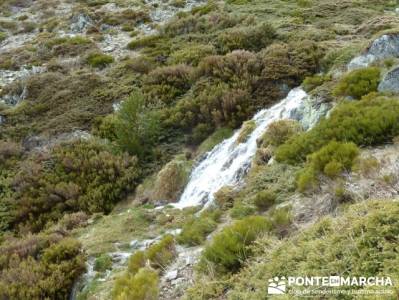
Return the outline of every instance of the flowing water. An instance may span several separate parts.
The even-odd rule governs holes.
[[[264,132],[268,125],[277,120],[294,118],[303,101],[307,96],[307,93],[300,88],[295,88],[289,92],[286,98],[268,109],[264,109],[258,112],[252,119],[256,123],[256,127],[244,143],[236,143],[241,131],[238,131],[230,138],[215,146],[191,173],[190,179],[179,201],[174,207],[181,208],[192,206],[204,205],[205,207],[211,203],[214,197],[214,193],[218,191],[221,187],[228,185],[235,185],[241,181],[249,167],[257,149],[257,140]]]

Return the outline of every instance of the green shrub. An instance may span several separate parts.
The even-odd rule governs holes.
[[[150,246],[146,251],[146,256],[150,261],[152,267],[162,269],[166,267],[174,258],[175,254],[175,246],[174,239],[172,235],[166,235],[161,241],[157,243]]]
[[[225,209],[230,208],[233,206],[236,193],[236,192],[233,187],[229,186],[225,186],[220,189],[214,194],[215,201],[219,208],[224,210]]]
[[[292,207],[286,206],[285,207],[274,209],[270,212],[269,216],[272,224],[273,226],[273,230],[277,235],[282,236],[286,235],[292,223],[292,219],[291,208]]]
[[[59,234],[53,233],[43,234],[37,235],[27,235],[22,238],[15,238],[10,236],[2,241],[0,248],[0,284],[0,297],[6,299],[64,299],[68,297],[74,283],[85,270],[84,257],[82,252],[80,243],[76,240],[69,238],[64,238]]]
[[[255,121],[251,120],[243,123],[242,127],[236,141],[237,144],[242,143],[244,143],[249,137],[252,132],[256,129],[256,125]]]
[[[112,259],[108,254],[104,254],[96,258],[94,265],[94,270],[98,272],[104,272],[107,270],[112,268]]]
[[[70,56],[76,56],[80,55],[87,50],[94,48],[94,43],[90,40],[82,36],[76,36],[74,37],[66,37],[56,38],[45,42],[45,47],[51,50],[54,55],[59,56],[69,55]]]
[[[7,33],[0,31],[0,42],[1,42],[7,38],[8,37]]]
[[[276,200],[276,196],[274,192],[269,190],[264,190],[256,194],[253,200],[254,204],[256,207],[258,211],[265,211],[275,204]]]
[[[290,138],[298,134],[303,131],[301,124],[297,121],[293,120],[280,120],[272,123],[268,126],[265,132],[257,143],[262,147],[266,147],[269,145],[276,147],[284,143]]]
[[[122,150],[138,156],[143,157],[150,152],[160,133],[159,118],[157,112],[146,107],[143,95],[138,91],[134,91],[129,98],[124,101],[121,105],[121,107],[117,114],[115,129],[116,142]]]
[[[140,251],[137,251],[129,258],[128,263],[128,272],[133,275],[135,275],[140,269],[145,267],[147,259],[144,251],[138,250]]]
[[[200,216],[191,218],[187,221],[185,221],[182,231],[177,238],[177,241],[181,244],[189,246],[193,246],[203,244],[210,233],[216,229],[220,216],[220,211],[214,210],[216,211],[207,211],[203,212]]]
[[[201,260],[201,264],[204,265],[211,264],[218,272],[233,272],[238,271],[245,260],[252,255],[252,251],[248,246],[252,244],[257,237],[271,230],[272,225],[268,220],[263,217],[257,216],[251,216],[236,222],[225,228],[213,238],[212,242],[204,249]]]
[[[191,86],[191,79],[193,70],[191,67],[184,65],[177,65],[175,66],[161,67],[154,70],[149,73],[146,77],[144,83],[143,90],[145,94],[148,101],[156,103],[159,102],[169,105],[175,102],[177,98],[185,93]]]
[[[226,53],[235,50],[241,49],[254,51],[258,51],[266,47],[271,44],[276,35],[275,29],[269,24],[264,24],[254,27],[232,28],[221,33],[218,37],[216,43],[221,52]]]
[[[18,141],[31,136],[40,136],[52,138],[63,133],[69,134],[77,130],[83,130],[88,131],[96,118],[112,113],[112,104],[127,97],[133,89],[132,85],[121,84],[120,79],[101,76],[100,74],[88,73],[83,70],[78,72],[65,73],[55,72],[45,72],[41,74],[32,74],[26,81],[27,96],[25,100],[12,110],[8,110],[6,113],[7,122],[0,127],[0,135],[4,137],[9,137]]]
[[[212,125],[203,123],[199,123],[192,131],[192,133],[188,140],[189,143],[195,145],[197,145],[204,141],[214,130],[214,128]]]
[[[337,95],[344,96],[350,96],[359,99],[363,96],[373,92],[377,91],[378,86],[380,79],[380,69],[373,67],[355,70],[345,75],[340,81],[333,92]]]
[[[133,50],[144,47],[152,47],[160,40],[160,36],[158,35],[150,35],[134,40],[129,43],[128,42],[127,48],[131,50]]]
[[[254,215],[256,212],[256,208],[251,205],[246,204],[241,201],[235,201],[234,205],[233,206],[230,210],[230,216],[234,219],[242,219],[248,216]]]
[[[127,155],[114,155],[106,146],[92,142],[77,141],[70,144],[64,144],[55,148],[47,158],[37,155],[23,163],[19,172],[14,180],[13,185],[16,191],[15,196],[15,207],[16,224],[24,224],[34,231],[42,229],[49,221],[55,221],[61,218],[66,212],[83,211],[90,213],[99,212],[110,212],[116,202],[120,200],[127,191],[134,187],[139,177],[137,160]]]
[[[302,85],[303,89],[307,92],[309,92],[316,88],[316,87],[320,86],[327,81],[331,80],[331,76],[327,75],[313,75],[315,76],[306,77],[303,82]]]
[[[152,190],[151,196],[151,200],[155,200],[173,202],[177,201],[180,193],[186,184],[188,180],[191,170],[191,162],[186,159],[184,155],[180,155],[165,165],[159,172],[156,177],[154,185],[151,190]]]
[[[117,300],[126,300],[130,299],[139,300],[154,300],[158,299],[159,289],[158,287],[159,279],[158,273],[152,269],[146,267],[140,269],[138,273],[132,276],[130,275],[118,278],[117,279],[114,286],[112,295],[113,295],[112,299]]]
[[[185,64],[195,66],[197,66],[202,59],[207,56],[213,55],[217,54],[215,48],[211,45],[193,44],[189,44],[182,49],[172,52],[168,59],[168,63],[176,65],[177,64]]]
[[[314,183],[318,174],[322,173],[331,178],[335,178],[344,171],[351,171],[355,159],[359,153],[357,146],[353,143],[340,143],[332,140],[331,142],[309,156],[305,168],[298,177],[298,186],[301,191],[303,191],[307,188],[312,186]]]
[[[391,277],[394,286],[388,288],[395,294],[396,288],[395,283],[399,277],[399,271],[397,267],[399,260],[395,249],[398,242],[399,230],[399,207],[397,202],[388,200],[380,200],[376,201],[368,201],[349,206],[344,213],[334,217],[325,217],[305,230],[285,240],[280,241],[271,237],[265,237],[257,242],[254,250],[257,256],[231,281],[234,287],[230,286],[229,295],[232,299],[261,299],[267,292],[267,286],[263,282],[275,276],[300,276],[317,273],[321,277],[336,274],[343,277],[372,277],[378,274],[385,277]],[[358,286],[356,290],[370,291],[374,287]],[[353,293],[354,286],[347,286],[342,288]]]
[[[277,161],[284,161],[292,164],[296,164],[305,161],[306,156],[311,153],[316,151],[333,140],[345,142],[352,142],[360,146],[377,145],[391,141],[399,132],[399,103],[398,99],[383,97],[375,94],[371,94],[359,101],[355,102],[346,101],[339,104],[332,112],[329,118],[322,120],[314,127],[308,131],[293,137],[275,151],[275,156]]]
[[[111,56],[106,54],[100,53],[92,53],[87,56],[86,61],[91,67],[98,68],[103,68],[110,64],[114,62],[114,58]]]

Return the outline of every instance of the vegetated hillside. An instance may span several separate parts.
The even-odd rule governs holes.
[[[158,1],[56,0],[0,0],[0,299],[265,299],[268,279],[277,276],[313,275],[388,276],[397,279],[398,256],[396,247],[399,237],[397,194],[399,190],[398,138],[399,134],[399,31],[396,1],[296,0]],[[214,202],[202,211],[200,206],[180,209],[168,204],[178,201],[193,169],[206,157],[205,153],[241,128],[235,146],[245,144],[258,125],[250,120],[256,112],[277,103],[298,85],[308,93],[290,120],[279,120],[267,127],[257,141],[256,154],[243,171],[244,179],[239,185],[222,187],[214,196]]]

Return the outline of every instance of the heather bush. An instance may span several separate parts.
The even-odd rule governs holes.
[[[256,194],[253,200],[253,202],[256,207],[258,211],[265,211],[275,204],[276,200],[276,196],[274,192],[270,190],[263,190]]]
[[[235,200],[233,207],[229,210],[230,216],[234,219],[242,219],[249,216],[253,215],[256,213],[256,209],[253,205],[245,203],[244,204],[241,200],[237,200],[236,202]]]
[[[154,70],[149,73],[146,78],[144,82],[143,91],[149,101],[157,103],[157,102],[161,102],[167,105],[173,104],[179,96],[183,95],[191,86],[192,68],[186,65],[177,65],[175,66],[161,67]]]
[[[61,37],[46,41],[44,45],[50,51],[53,56],[76,56],[80,55],[86,51],[95,47],[94,43],[88,39],[82,36],[76,36],[74,37]]]
[[[134,275],[126,275],[126,276],[117,278],[113,290],[113,295],[112,299],[117,300],[127,300],[131,299],[140,300],[154,300],[158,299],[159,290],[158,287],[159,280],[158,273],[152,269],[146,267],[141,269]]]
[[[215,235],[211,243],[205,247],[201,260],[201,263],[204,270],[208,264],[213,267],[219,272],[234,272],[238,271],[245,260],[252,255],[252,251],[248,246],[252,244],[257,237],[271,230],[272,226],[270,222],[263,217],[257,216],[251,216],[238,221],[229,226],[224,228],[221,232]]]
[[[355,143],[340,143],[332,140],[331,142],[309,156],[305,168],[299,176],[298,181],[298,188],[302,191],[314,185],[315,179],[317,175],[322,173],[331,178],[335,178],[344,171],[351,171],[355,159],[360,153]]]
[[[91,142],[78,141],[70,144],[64,144],[55,148],[47,157],[39,155],[33,157],[22,164],[19,172],[14,179],[13,186],[15,190],[15,206],[16,224],[24,224],[36,231],[41,229],[50,221],[55,221],[61,218],[65,212],[84,211],[88,213],[101,212],[110,212],[116,202],[120,200],[126,192],[134,187],[139,177],[139,173],[136,159],[125,155],[115,155],[105,146]]]
[[[260,146],[264,148],[270,145],[276,147],[277,147],[286,142],[290,138],[302,132],[303,130],[301,125],[298,121],[294,120],[290,120],[279,120],[272,123],[268,126],[265,132],[257,142]]]
[[[6,299],[64,299],[68,297],[71,289],[75,281],[85,270],[84,257],[81,251],[81,246],[78,241],[70,238],[64,238],[60,234],[52,233],[47,234],[33,235],[28,235],[23,238],[18,239],[10,237],[3,240],[0,246],[0,297]]]
[[[91,67],[98,68],[103,68],[110,64],[114,62],[114,58],[111,56],[106,54],[100,53],[91,53],[87,56],[86,61]]]
[[[243,123],[242,127],[236,141],[237,144],[242,143],[244,143],[249,137],[252,132],[256,129],[256,125],[255,121],[251,120]]]
[[[298,234],[280,241],[273,237],[267,236],[259,239],[254,248],[255,253],[254,258],[231,282],[229,296],[235,299],[260,299],[267,293],[267,286],[264,282],[274,276],[301,276],[317,272],[319,276],[331,276],[331,274],[338,274],[343,277],[372,277],[382,273],[384,277],[390,276],[394,283],[399,277],[398,267],[399,259],[395,250],[399,234],[399,207],[397,202],[389,200],[375,200],[352,205],[346,208],[344,212],[332,217],[325,217]],[[356,290],[370,290],[374,287],[357,286]],[[387,287],[395,294],[395,282],[392,287]],[[354,286],[342,287],[353,292]]]
[[[176,157],[162,168],[157,175],[153,187],[152,186],[151,200],[173,202],[177,201],[180,193],[186,184],[188,180],[190,174],[191,168],[191,162],[187,160],[184,155],[180,155]]]
[[[107,270],[112,268],[112,258],[107,254],[103,254],[96,258],[96,259],[94,263],[94,270],[98,272],[104,272]]]
[[[189,44],[182,49],[172,52],[168,59],[168,63],[173,65],[184,64],[188,65],[197,66],[201,60],[205,57],[217,54],[215,48],[211,45],[193,44]]]
[[[316,74],[318,75],[310,76],[306,77],[303,82],[302,85],[303,89],[307,92],[309,92],[320,86],[327,81],[331,80],[331,76],[329,75],[322,75]]]
[[[218,37],[216,43],[218,48],[222,53],[226,53],[235,50],[241,49],[253,51],[258,51],[266,47],[271,44],[276,35],[275,29],[269,24],[264,24],[254,27],[241,27],[229,29],[222,32]]]
[[[354,98],[359,99],[363,96],[376,91],[380,80],[380,69],[373,67],[366,68],[355,70],[349,73],[342,77],[342,78],[336,87],[334,91],[335,95],[346,96],[350,96]]]
[[[207,236],[216,229],[221,214],[219,210],[208,211],[208,210],[201,213],[198,217],[194,216],[185,221],[182,231],[177,238],[177,241],[181,244],[189,246],[193,246],[203,244],[205,241]]]
[[[145,251],[146,257],[150,262],[153,268],[163,269],[172,261],[175,256],[175,243],[174,239],[172,235],[165,235],[159,242],[152,245]]]

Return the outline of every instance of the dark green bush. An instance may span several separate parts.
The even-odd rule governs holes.
[[[100,212],[110,212],[116,202],[120,200],[126,192],[132,189],[138,180],[139,174],[136,159],[125,155],[116,155],[111,152],[105,146],[91,142],[78,141],[70,144],[65,144],[55,148],[47,158],[37,155],[22,164],[20,171],[14,179],[16,223],[28,226],[33,230],[40,230],[50,221],[55,221],[61,218],[65,212],[84,211],[89,213]]]
[[[371,94],[359,101],[355,102],[346,101],[340,104],[333,110],[329,118],[322,120],[314,127],[311,130],[293,137],[275,151],[275,156],[278,161],[284,161],[293,164],[305,161],[307,155],[316,151],[328,143],[333,140],[345,142],[352,142],[360,146],[376,145],[392,141],[393,137],[399,134],[399,103],[398,99],[383,97],[375,94]]]
[[[94,270],[98,272],[104,272],[107,270],[112,268],[112,259],[108,254],[104,254],[96,258],[94,265]]]
[[[146,77],[144,82],[143,91],[146,95],[146,97],[149,101],[157,103],[157,102],[161,102],[167,105],[169,105],[175,102],[179,96],[183,95],[191,86],[191,80],[193,69],[186,65],[178,65],[172,66],[158,68],[150,72]]]
[[[274,276],[304,276],[301,274],[309,274],[318,273],[318,276],[332,276],[329,274],[338,274],[343,277],[372,277],[379,273],[384,277],[390,277],[393,282],[393,286],[385,287],[395,294],[396,290],[395,282],[399,276],[399,271],[397,267],[399,260],[396,250],[399,233],[399,206],[397,202],[389,200],[378,200],[374,201],[368,201],[349,206],[343,214],[333,217],[325,217],[307,229],[283,241],[279,241],[271,237],[260,239],[256,245],[256,256],[241,273],[232,280],[233,287],[229,292],[229,296],[233,299],[261,299],[267,292],[267,286],[263,283]],[[358,286],[356,290],[371,291],[374,287]],[[340,287],[350,292],[354,291],[354,286]]]
[[[242,264],[252,253],[249,247],[255,240],[258,237],[262,234],[271,230],[272,226],[270,222],[263,217],[257,216],[251,216],[236,222],[233,224],[225,228],[213,238],[212,242],[206,247],[202,255],[201,264],[205,266],[210,263],[218,272],[233,272],[238,271]]]
[[[301,125],[298,121],[292,120],[280,120],[272,123],[268,126],[265,132],[259,140],[258,143],[261,147],[266,147],[270,145],[276,147],[281,145],[287,141],[290,138],[302,132],[303,130]]]
[[[216,229],[220,216],[220,211],[214,210],[216,211],[207,211],[203,212],[200,216],[196,217],[195,216],[186,221],[185,222],[181,232],[177,238],[177,240],[180,244],[184,244],[190,246],[200,245],[205,242],[206,238],[210,233]]]
[[[152,267],[162,269],[166,267],[173,259],[175,255],[175,243],[174,239],[172,235],[166,235],[161,241],[157,243],[152,245],[145,251],[147,260],[150,260]]]
[[[126,276],[117,278],[114,286],[112,295],[113,295],[112,299],[117,300],[125,300],[129,299],[140,300],[157,300],[158,298],[159,290],[158,286],[159,280],[158,273],[152,269],[146,267],[141,269],[134,275],[126,275]]]
[[[58,56],[65,56],[63,55],[75,56],[82,55],[86,51],[94,48],[94,43],[90,40],[82,36],[76,36],[74,37],[62,37],[53,39],[45,42],[45,47],[49,48],[53,55]]]
[[[130,97],[123,102],[114,120],[115,124],[113,125],[115,129],[116,142],[122,150],[141,157],[145,156],[153,150],[152,147],[157,140],[160,133],[159,117],[157,111],[149,109],[145,104],[144,96],[138,91],[134,91]]]
[[[128,264],[128,272],[133,275],[135,275],[139,270],[140,269],[145,267],[147,260],[146,255],[144,251],[138,250],[140,251],[136,251],[129,259]]]
[[[172,52],[168,59],[168,63],[173,64],[184,64],[188,65],[197,66],[202,59],[207,56],[213,55],[217,54],[215,48],[211,45],[193,44],[189,44],[182,49]]]
[[[0,246],[0,297],[6,299],[67,299],[71,289],[75,281],[85,270],[84,257],[82,252],[80,243],[76,240],[69,238],[64,238],[60,235],[55,233],[50,234],[28,235],[21,239],[11,238],[5,239]]]
[[[332,140],[331,142],[309,156],[305,168],[299,176],[298,181],[298,188],[302,191],[310,187],[315,183],[315,178],[310,175],[316,176],[321,173],[326,175],[331,178],[336,177],[344,171],[351,171],[355,159],[359,153],[358,147],[353,143],[340,143]]]
[[[114,62],[114,58],[111,56],[106,54],[100,53],[92,53],[87,56],[86,61],[91,67],[98,68],[103,68],[110,64]]]
[[[256,212],[256,210],[254,206],[253,205],[249,205],[240,201],[235,201],[234,205],[233,206],[230,210],[230,216],[234,219],[242,219],[249,216],[254,215]]]
[[[325,82],[331,80],[331,76],[327,75],[313,75],[315,76],[306,77],[303,82],[302,85],[303,89],[308,92],[312,91],[312,90],[321,85]]]
[[[355,70],[345,75],[340,81],[336,87],[334,91],[335,94],[341,96],[350,96],[359,99],[363,96],[376,91],[380,80],[380,69],[373,67],[369,67],[367,68]]]
[[[259,211],[265,211],[275,204],[276,200],[276,196],[274,192],[269,190],[264,190],[256,194],[253,200],[254,204],[258,210]]]
[[[218,37],[216,43],[218,48],[222,53],[226,53],[231,51],[240,49],[254,51],[258,51],[266,47],[271,44],[276,35],[275,29],[269,24],[263,24],[255,27],[242,27],[234,28],[227,30],[223,31]]]

